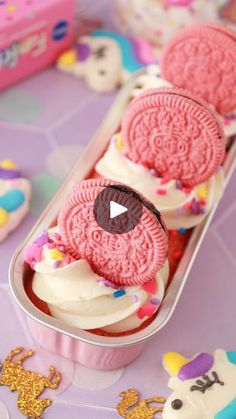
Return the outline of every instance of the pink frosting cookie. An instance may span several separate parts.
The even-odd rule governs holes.
[[[213,104],[219,113],[224,114],[230,112],[236,108],[236,34],[225,27],[211,24],[202,24],[189,27],[177,33],[164,50],[161,65],[163,77],[175,85],[186,89],[196,94],[205,99],[208,103]]]
[[[166,230],[159,213],[151,203],[147,202],[139,193],[139,196],[143,203],[143,209],[140,221],[132,230],[127,233],[121,234],[113,234],[106,231],[100,227],[96,220],[94,212],[94,204],[97,197],[104,189],[110,185],[118,185],[115,182],[104,179],[89,179],[77,183],[64,205],[59,214],[58,223],[63,242],[68,252],[77,259],[81,258],[87,260],[95,272],[108,280],[118,284],[127,285],[142,284],[154,278],[166,260],[168,248],[168,244]]]
[[[144,93],[130,103],[122,122],[122,135],[124,147],[124,154],[131,160],[157,171],[158,175],[167,179],[179,179],[187,186],[194,186],[209,179],[217,170],[222,163],[225,152],[225,139],[223,129],[215,114],[204,101],[181,89],[175,88],[167,88],[163,89],[153,89]]]

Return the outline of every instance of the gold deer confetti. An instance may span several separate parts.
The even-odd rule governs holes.
[[[38,398],[46,388],[55,389],[58,387],[61,377],[60,373],[56,371],[54,367],[49,367],[49,376],[47,377],[24,369],[23,362],[25,359],[30,357],[34,354],[33,349],[23,353],[24,347],[19,347],[11,351],[0,367],[0,385],[8,386],[11,391],[18,391],[19,394],[17,403],[19,411],[28,418],[42,418],[42,415],[45,409],[50,406],[52,400],[46,399],[38,399]],[[17,354],[21,354],[22,355],[16,359]]]
[[[148,404],[155,403],[163,405],[165,403],[165,399],[162,397],[154,397],[150,398],[140,401],[139,398],[139,394],[137,390],[132,388],[127,391],[120,392],[120,396],[122,399],[117,406],[117,411],[120,416],[127,419],[152,419],[156,413],[163,411],[163,407],[152,407]]]

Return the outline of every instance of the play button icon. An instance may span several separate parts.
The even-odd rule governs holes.
[[[124,207],[124,206],[117,203],[118,202],[110,201],[110,218],[114,218],[128,211],[128,208]]]
[[[142,199],[139,194],[134,191],[130,188],[123,185],[112,184],[105,187],[98,195],[94,203],[94,215],[96,220],[100,227],[107,232],[114,234],[124,234],[134,229],[140,221],[143,213],[143,206]]]

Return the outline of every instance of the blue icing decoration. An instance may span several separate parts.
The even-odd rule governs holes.
[[[229,361],[230,362],[234,364],[236,364],[236,352],[228,352],[226,353]]]
[[[92,38],[93,37],[102,37],[109,38],[113,40],[118,43],[119,46],[122,53],[122,64],[125,69],[131,73],[143,68],[144,65],[138,61],[135,57],[135,52],[133,48],[132,44],[128,39],[121,35],[109,31],[103,30],[97,30],[91,33]]]
[[[122,296],[126,295],[126,291],[124,289],[120,289],[122,290],[119,290],[113,293],[113,297],[116,298],[118,298]]]
[[[22,191],[17,189],[14,189],[7,192],[7,193],[2,196],[0,196],[0,207],[4,209],[9,213],[14,211],[21,207],[25,200],[25,196],[23,192]]]
[[[236,419],[236,399],[232,402],[224,409],[216,415],[215,414],[215,419]]]

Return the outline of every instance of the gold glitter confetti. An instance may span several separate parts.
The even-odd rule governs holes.
[[[165,403],[165,399],[162,397],[154,397],[140,401],[139,398],[139,392],[135,389],[132,388],[127,391],[121,392],[119,396],[123,398],[117,406],[117,411],[120,416],[127,419],[152,419],[156,413],[163,411],[163,407],[149,407],[149,403],[155,403],[163,405]]]
[[[25,369],[22,364],[25,359],[30,357],[35,353],[31,350],[23,353],[24,349],[23,347],[19,347],[11,351],[0,367],[0,385],[8,386],[11,391],[18,391],[19,394],[17,403],[19,411],[28,418],[42,418],[43,411],[51,404],[51,400],[47,399],[38,399],[38,396],[47,388],[56,389],[60,382],[61,377],[60,373],[56,371],[54,367],[49,367],[49,377],[44,376]],[[22,355],[14,360],[12,359],[22,352]]]

